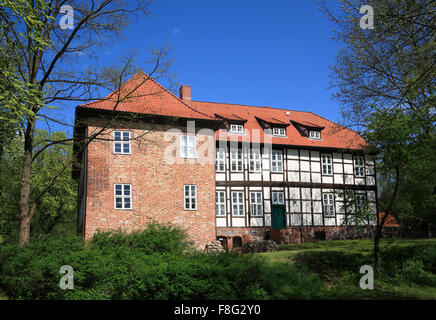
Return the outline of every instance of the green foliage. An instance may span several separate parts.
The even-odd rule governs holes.
[[[127,235],[120,230],[105,232],[97,232],[93,237],[89,243],[90,247],[97,248],[104,252],[108,252],[117,247],[127,247],[135,250],[139,250],[145,254],[160,253],[165,253],[180,254],[187,250],[193,249],[193,243],[187,240],[187,236],[186,231],[177,226],[169,224],[160,224],[156,222],[148,223],[146,230],[132,232]]]
[[[40,203],[36,210],[31,226],[33,235],[53,233],[58,234],[71,234],[75,233],[76,218],[77,184],[72,178],[70,167],[57,179],[48,192],[41,198]],[[0,208],[0,214],[3,220],[0,220],[0,231],[6,242],[16,241],[20,209],[19,204],[21,174],[23,159],[23,137],[17,133],[11,142],[0,156],[0,200],[2,204]],[[60,170],[64,161],[73,155],[71,144],[58,144],[44,149],[34,161],[32,173],[32,198],[41,192],[50,181],[54,173]],[[42,130],[36,130],[35,142],[38,146],[35,151],[40,150],[51,141],[66,139],[66,134],[62,131],[49,133]]]
[[[249,254],[207,254],[192,250],[181,229],[167,225],[152,224],[145,231],[126,234],[121,232],[99,233],[85,245],[81,239],[75,236],[63,237],[43,236],[32,239],[23,248],[11,243],[0,248],[0,286],[8,297],[16,299],[229,299],[306,298],[319,297],[325,289],[318,277],[309,273],[306,269],[289,265],[268,266],[261,256]],[[74,270],[74,290],[60,290],[59,281],[62,275],[58,271],[62,265],[71,265]],[[287,283],[286,287],[281,289],[283,281]]]
[[[417,285],[436,286],[436,247],[434,243],[424,243],[422,244],[411,244],[402,246],[398,245],[392,245],[383,250],[381,257],[381,269],[379,274],[376,279],[381,283],[395,283],[399,285]],[[361,266],[366,265],[372,265],[371,256],[367,253],[349,252],[333,249],[324,251],[314,250],[297,253],[293,259],[294,263],[307,268],[316,274],[323,280],[332,283],[343,282],[357,286],[362,275],[359,272]]]
[[[388,276],[393,278],[400,283],[409,283],[433,286],[436,286],[436,247],[431,244],[423,244],[421,245],[413,245],[400,247],[394,246],[384,251],[382,255],[382,271]]]

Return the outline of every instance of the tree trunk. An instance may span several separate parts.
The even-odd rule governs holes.
[[[380,252],[379,243],[380,243],[381,233],[381,229],[380,225],[377,225],[375,234],[374,235],[374,252],[373,250],[374,258],[374,268],[377,273],[379,273]]]
[[[29,240],[30,234],[30,225],[33,211],[32,213],[29,209],[30,203],[30,195],[32,159],[33,140],[35,123],[35,117],[29,120],[25,134],[24,149],[24,157],[22,175],[20,193],[20,223],[19,228],[18,241],[19,245],[23,245]]]

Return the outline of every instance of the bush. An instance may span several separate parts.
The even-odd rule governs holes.
[[[105,252],[112,251],[114,247],[127,247],[141,251],[146,254],[159,253],[170,253],[179,254],[187,250],[193,249],[193,243],[187,240],[187,236],[186,231],[177,226],[169,224],[161,224],[153,222],[149,224],[146,229],[139,231],[135,231],[128,234],[121,231],[97,232],[90,241],[90,246],[98,248]]]
[[[381,260],[382,273],[387,276],[394,278],[397,282],[404,283],[413,283],[423,285],[436,286],[436,248],[434,244],[424,244],[426,243],[403,246],[395,246],[382,251]]]
[[[249,254],[206,254],[194,251],[181,230],[173,226],[152,224],[144,231],[127,234],[120,232],[97,233],[86,245],[80,237],[68,237],[64,239],[49,237],[34,238],[26,246],[8,245],[0,248],[0,287],[9,298],[18,299],[265,299],[271,297],[282,298],[284,293],[274,293],[284,280],[298,285],[298,291],[287,288],[296,298],[301,289],[316,279],[304,280],[296,270],[283,267],[268,267],[260,256]],[[64,275],[59,272],[61,265],[71,265],[74,270],[74,290],[62,290],[59,286],[60,278]]]
[[[358,253],[349,253],[331,250],[322,252],[318,251],[298,253],[293,260],[298,264],[303,266],[316,273],[324,280],[330,281],[336,278],[338,278],[349,272],[355,273],[357,278],[361,266],[369,264],[370,265],[372,264],[371,257]]]

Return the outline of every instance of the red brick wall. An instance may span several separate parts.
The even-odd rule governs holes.
[[[165,150],[179,140],[180,133],[171,134],[176,140],[166,141],[165,134],[168,128],[175,128],[169,125],[135,124],[123,124],[131,133],[132,138],[130,155],[119,155],[113,153],[113,141],[97,140],[92,141],[88,147],[88,176],[86,202],[85,238],[89,238],[98,230],[111,230],[120,228],[129,231],[143,228],[152,220],[164,223],[168,222],[177,224],[187,229],[191,239],[195,241],[198,247],[204,247],[204,243],[215,240],[215,177],[213,161],[201,164],[190,159],[182,159],[177,155],[175,164],[168,164],[164,159]],[[114,183],[130,183],[132,190],[132,210],[127,210],[114,209]],[[184,211],[184,184],[195,184],[197,188],[197,211]],[[210,150],[214,150],[214,135],[197,135],[197,153],[201,143],[210,144]],[[89,134],[98,129],[102,120],[89,119]],[[112,139],[112,129],[99,137]],[[186,128],[178,127],[183,132]]]

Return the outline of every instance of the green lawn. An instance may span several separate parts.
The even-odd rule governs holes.
[[[375,277],[374,290],[362,290],[359,286],[359,280],[362,275],[359,274],[359,266],[366,264],[372,264],[372,258],[373,240],[367,239],[363,240],[345,240],[323,241],[315,243],[291,244],[279,245],[279,252],[257,253],[264,258],[268,265],[291,264],[305,264],[311,272],[316,274],[321,278],[328,290],[328,294],[325,298],[332,299],[436,299],[436,290],[435,286],[424,285],[406,281],[400,281],[396,278],[392,279],[392,274],[387,275],[382,268],[380,275]],[[381,249],[386,250],[417,245],[427,244],[436,250],[436,239],[381,239]],[[397,267],[401,270],[403,261],[399,261]],[[391,269],[396,266],[396,262],[389,265]],[[433,270],[431,277],[436,277]]]

